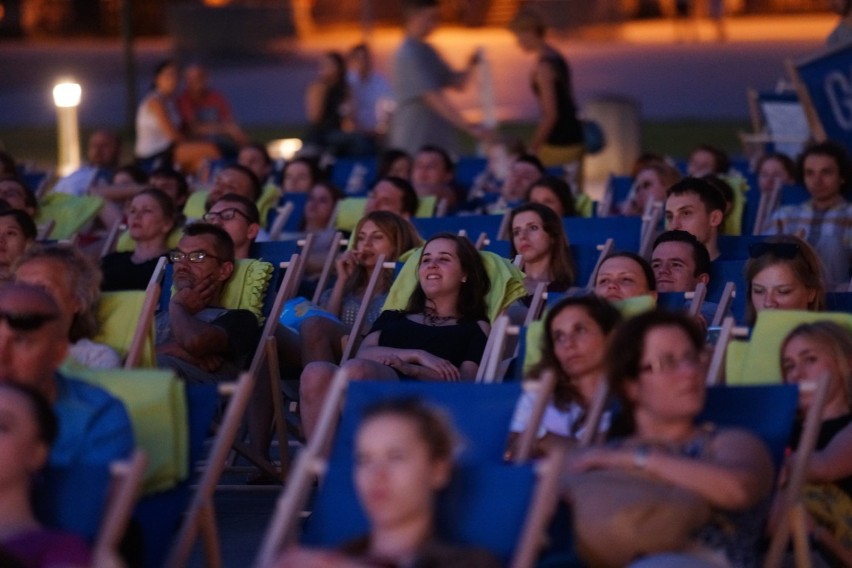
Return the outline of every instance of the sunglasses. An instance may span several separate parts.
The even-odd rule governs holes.
[[[756,242],[749,245],[749,257],[755,259],[767,254],[771,254],[776,257],[789,260],[794,258],[800,254],[800,248],[798,244],[794,243],[783,243],[761,242]]]
[[[33,331],[39,329],[46,323],[54,320],[58,318],[56,314],[33,313],[16,313],[4,311],[0,311],[0,322],[5,321],[9,327],[16,331]]]

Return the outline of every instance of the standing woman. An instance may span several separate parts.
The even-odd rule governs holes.
[[[584,150],[583,126],[577,116],[577,106],[574,98],[570,67],[562,55],[545,41],[546,28],[541,18],[533,12],[521,10],[509,26],[515,35],[522,50],[537,55],[537,61],[532,77],[532,88],[539,103],[541,117],[529,146],[530,150],[537,155],[545,166],[553,166],[582,161]]]
[[[165,60],[156,67],[151,91],[145,96],[137,110],[135,155],[139,163],[149,171],[165,166],[174,166],[184,172],[192,174],[196,172],[205,161],[220,158],[219,152],[211,142],[188,140],[181,131],[180,120],[175,97],[179,81],[179,71],[176,62],[172,60]]]
[[[306,143],[316,146],[319,151],[332,150],[336,142],[340,142],[344,127],[344,120],[347,114],[347,108],[350,104],[349,88],[346,79],[346,66],[343,56],[335,51],[329,51],[322,56],[318,76],[309,86],[306,92],[306,112],[309,123],[308,130],[306,134]]]

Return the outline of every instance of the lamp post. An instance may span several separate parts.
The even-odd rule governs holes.
[[[81,98],[81,85],[68,81],[64,81],[55,85],[53,89],[54,102],[57,109],[58,153],[58,162],[57,171],[60,176],[66,176],[80,167],[80,144],[77,111]]]

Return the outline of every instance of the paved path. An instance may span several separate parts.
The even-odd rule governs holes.
[[[603,93],[634,97],[640,102],[644,118],[659,120],[689,118],[746,118],[745,88],[752,86],[767,90],[785,75],[783,59],[800,57],[818,49],[834,22],[830,15],[772,17],[744,17],[729,20],[727,43],[714,42],[709,24],[699,29],[703,42],[678,43],[670,21],[651,21],[587,30],[582,36],[554,40],[570,59],[581,104]],[[116,41],[79,41],[67,42],[0,43],[0,129],[12,126],[49,126],[55,121],[50,92],[54,80],[61,75],[71,75],[84,85],[84,97],[80,112],[83,127],[121,125],[124,119],[123,71],[120,48]],[[227,94],[241,123],[256,125],[296,125],[303,122],[303,92],[314,73],[317,58],[325,49],[345,49],[359,40],[359,33],[351,31],[324,32],[304,41],[281,41],[267,57],[211,61],[213,84]],[[493,64],[498,116],[503,120],[533,119],[536,106],[528,87],[529,58],[518,49],[506,30],[449,28],[440,30],[431,38],[449,60],[461,66],[475,46],[484,46]],[[143,94],[155,63],[171,54],[167,40],[139,40],[136,49],[139,73],[138,92]],[[387,71],[392,54],[401,37],[399,30],[388,29],[375,32],[372,39],[380,69]],[[455,98],[468,112],[475,113],[478,105],[475,91],[471,90]]]

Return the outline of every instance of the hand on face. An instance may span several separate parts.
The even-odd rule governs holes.
[[[182,305],[190,314],[194,314],[215,302],[217,289],[216,282],[212,275],[208,275],[193,283],[189,280],[183,280],[176,293],[172,298],[172,302]]]

